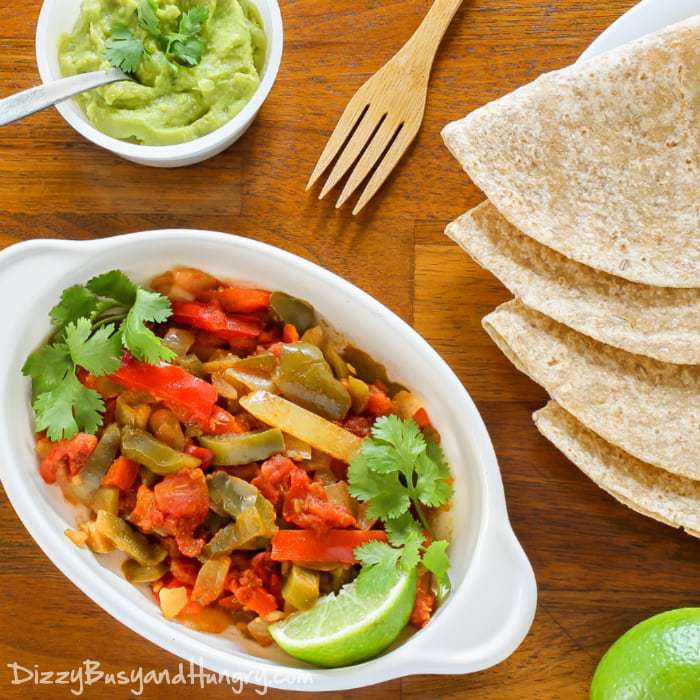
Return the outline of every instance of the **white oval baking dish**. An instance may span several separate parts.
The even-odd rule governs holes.
[[[161,230],[85,242],[37,240],[14,245],[0,253],[0,293],[4,322],[0,343],[0,402],[0,476],[11,503],[28,531],[55,565],[79,588],[113,617],[162,648],[214,671],[241,676],[270,687],[317,691],[356,688],[411,674],[458,674],[478,671],[502,661],[516,649],[531,626],[536,604],[536,584],[531,566],[509,525],[499,468],[487,431],[468,393],[444,361],[413,329],[366,293],[323,268],[277,248],[236,236],[203,231]],[[115,562],[74,546],[62,533],[74,524],[74,508],[64,502],[58,487],[48,487],[39,477],[34,449],[29,384],[20,371],[25,358],[49,333],[48,313],[64,288],[108,269],[120,268],[141,283],[156,273],[178,264],[199,267],[223,278],[278,289],[310,300],[321,314],[348,337],[386,365],[391,377],[419,393],[440,433],[455,480],[452,542],[450,550],[453,591],[425,629],[407,636],[379,658],[354,666],[330,670],[315,669],[292,659],[275,647],[263,649],[232,632],[221,636],[198,633],[163,618],[153,600],[120,576]]]

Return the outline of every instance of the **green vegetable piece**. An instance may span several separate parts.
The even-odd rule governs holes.
[[[212,537],[216,535],[219,531],[225,527],[231,522],[231,518],[226,514],[220,514],[215,511],[210,509],[202,525],[205,530],[209,532]]]
[[[316,325],[316,315],[313,306],[304,300],[293,297],[283,292],[272,292],[270,300],[270,307],[277,319],[282,322],[294,325],[297,329],[300,335],[304,333],[310,328]]]
[[[91,504],[92,509],[96,512],[100,510],[104,510],[117,516],[119,509],[119,490],[115,487],[101,487],[96,491]]]
[[[171,361],[176,365],[180,367],[194,376],[201,378],[205,378],[205,373],[202,366],[203,364],[197,355],[193,354],[188,354],[183,356],[177,356]]]
[[[148,583],[159,580],[168,570],[168,565],[162,562],[154,565],[143,565],[133,559],[129,559],[122,563],[122,573],[127,580],[133,583]]]
[[[387,387],[389,396],[392,397],[400,391],[406,389],[402,385],[389,380],[386,368],[380,363],[376,361],[368,354],[362,350],[349,344],[343,351],[342,356],[345,361],[354,368],[358,377],[368,384],[376,383],[378,381],[382,383]]]
[[[283,347],[279,365],[275,378],[275,382],[283,396],[293,402],[329,420],[341,420],[346,416],[351,404],[350,396],[347,389],[334,376],[320,349],[308,343],[298,342]]]
[[[72,477],[70,487],[72,495],[80,502],[87,506],[91,505],[98,489],[100,489],[102,479],[113,462],[121,443],[121,434],[119,428],[115,423],[106,428],[98,443],[84,467],[76,475]]]
[[[209,436],[202,436],[197,439],[200,444],[214,453],[213,464],[217,466],[233,466],[247,464],[265,459],[274,454],[286,451],[282,431],[276,428],[259,432],[237,433]]]
[[[317,325],[304,332],[301,338],[302,341],[316,346],[320,348],[324,345],[325,334],[323,328],[319,325]]]
[[[232,378],[234,382],[238,382],[248,389],[253,391],[260,389],[272,391],[274,386],[272,378],[277,366],[277,358],[271,353],[262,353],[258,355],[253,355],[235,362],[231,368],[225,370],[224,374],[225,378]]]
[[[348,379],[348,388],[351,398],[351,404],[353,412],[360,415],[366,408],[369,397],[369,386],[363,381],[356,377],[350,376]]]
[[[295,564],[293,564],[282,590],[282,595],[285,601],[297,610],[302,611],[311,608],[319,597],[319,590],[320,576],[319,572],[309,570]]]
[[[324,357],[332,369],[335,376],[339,379],[346,379],[350,374],[348,366],[338,352],[333,346],[326,344],[323,350]]]
[[[207,478],[210,500],[213,510],[223,516],[237,517],[245,510],[255,505],[259,492],[257,488],[248,482],[235,476],[231,476],[222,471],[218,471]]]
[[[256,504],[242,512],[237,518],[235,524],[236,539],[238,548],[257,548],[257,542],[259,538],[270,536],[269,524],[265,521],[261,512]]]
[[[160,475],[165,475],[174,473],[184,469],[192,469],[198,467],[202,461],[190,455],[177,451],[158,440],[150,434],[140,429],[127,426],[122,429],[122,454],[126,457],[133,460],[146,467],[153,472]]]
[[[237,544],[235,523],[232,522],[219,530],[205,546],[202,552],[203,556],[208,559],[214,557],[231,553],[235,548]]]
[[[149,541],[147,537],[130,526],[125,520],[105,511],[97,511],[96,527],[99,533],[111,540],[116,547],[143,565],[155,565],[163,561],[167,555],[167,551],[157,543]]]

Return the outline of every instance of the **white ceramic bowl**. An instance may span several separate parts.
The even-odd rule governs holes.
[[[76,102],[72,99],[59,104],[56,108],[62,116],[79,134],[96,144],[128,160],[145,165],[159,167],[174,167],[190,165],[214,156],[227,148],[243,135],[252,122],[275,82],[281,61],[283,46],[283,30],[281,14],[277,0],[252,0],[258,9],[263,22],[267,41],[267,54],[261,82],[256,92],[240,113],[212,133],[186,143],[168,146],[147,146],[129,143],[106,135],[91,125]],[[57,49],[59,36],[72,30],[79,15],[81,0],[44,0],[38,20],[36,36],[36,58],[41,79],[45,83],[61,77],[58,61]]]
[[[532,569],[510,527],[498,465],[485,426],[466,390],[440,356],[402,320],[361,290],[315,264],[268,245],[235,236],[201,231],[168,230],[134,234],[87,242],[39,240],[14,245],[0,253],[0,292],[4,323],[0,341],[0,476],[13,507],[32,536],[57,567],[104,610],[144,637],[182,658],[200,660],[210,670],[237,674],[272,687],[313,691],[353,688],[417,673],[459,674],[477,671],[502,661],[515,650],[531,626],[536,604],[536,586]],[[49,487],[40,479],[34,450],[29,381],[20,374],[25,357],[45,339],[50,328],[47,314],[64,288],[109,269],[121,268],[137,281],[145,281],[156,273],[178,264],[194,266],[231,280],[280,289],[312,301],[320,314],[386,366],[391,376],[420,394],[439,433],[455,478],[452,543],[450,548],[452,592],[428,625],[376,659],[355,666],[331,670],[318,670],[288,657],[277,647],[263,649],[236,634],[205,635],[164,619],[152,599],[120,577],[115,561],[76,547],[62,533],[74,524],[74,509],[64,502],[58,487]]]

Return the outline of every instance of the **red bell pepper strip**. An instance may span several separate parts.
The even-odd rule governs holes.
[[[268,310],[271,293],[263,290],[243,288],[227,287],[213,292],[213,297],[218,300],[225,311],[232,313],[253,313]]]
[[[214,454],[211,450],[200,446],[192,445],[185,446],[184,452],[201,460],[200,468],[204,471],[210,466],[213,460]]]
[[[259,319],[252,317],[239,317],[226,314],[215,301],[208,304],[197,302],[172,302],[173,313],[172,320],[176,323],[207,331],[226,340],[232,340],[249,337],[253,338],[260,335],[263,325]]]
[[[285,324],[283,328],[282,339],[283,343],[293,343],[298,342],[300,338],[299,333],[296,327],[292,324]]]
[[[354,553],[355,549],[369,541],[376,540],[386,542],[387,538],[386,532],[379,530],[330,530],[323,534],[308,530],[280,530],[272,538],[271,559],[277,561],[320,562],[334,562],[346,564],[353,564],[357,563]]]
[[[179,419],[186,423],[197,423],[202,429],[207,430],[218,396],[216,389],[209,383],[190,374],[178,366],[165,364],[155,365],[146,364],[135,359],[129,354],[125,352],[120,369],[111,376],[113,380],[128,389],[148,392],[156,399],[163,402]]]
[[[113,486],[125,492],[129,490],[133,484],[140,469],[140,464],[123,456],[119,456],[112,464],[107,471],[101,482],[101,486],[108,487]]]

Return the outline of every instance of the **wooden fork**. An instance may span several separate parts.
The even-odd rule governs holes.
[[[348,104],[329,140],[305,189],[311,188],[337,155],[341,153],[319,195],[321,200],[356,163],[336,203],[336,208],[341,207],[380,160],[352,212],[355,216],[376,193],[399,161],[419,131],[424,115],[430,74],[436,52],[447,28],[463,0],[435,0],[424,20],[413,35],[394,57],[360,87]]]

